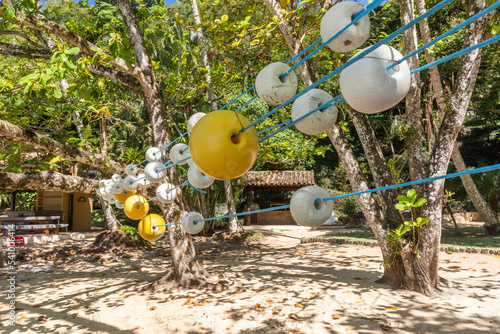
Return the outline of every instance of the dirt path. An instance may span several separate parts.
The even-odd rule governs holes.
[[[139,293],[136,289],[161,276],[170,268],[170,258],[167,244],[161,241],[151,252],[137,252],[119,257],[90,258],[81,256],[77,252],[69,258],[48,260],[38,259],[22,263],[18,268],[16,292],[17,314],[24,318],[17,327],[7,326],[6,298],[3,292],[0,298],[2,333],[203,333],[351,333],[500,333],[500,257],[480,254],[441,253],[440,275],[449,282],[438,298],[430,299],[418,294],[374,283],[382,274],[380,249],[350,245],[322,244],[300,244],[300,237],[318,235],[326,232],[319,231],[266,231],[267,239],[257,245],[226,249],[208,240],[196,239],[199,257],[213,281],[228,285],[228,291],[218,292],[192,290],[171,292]],[[89,240],[33,246],[48,249],[52,247],[74,246],[78,249],[89,245]],[[1,289],[7,289],[3,274]]]

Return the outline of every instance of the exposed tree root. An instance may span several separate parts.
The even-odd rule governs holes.
[[[141,238],[138,234],[134,234],[127,231],[117,230],[111,231],[105,231],[98,235],[89,250],[93,250],[96,252],[103,252],[101,253],[109,252],[113,250],[124,250],[128,248],[136,248],[143,247],[150,248],[151,244],[147,241]]]
[[[162,291],[171,291],[195,289],[205,290],[209,290],[213,292],[220,292],[228,290],[229,282],[221,280],[217,282],[210,282],[204,275],[208,274],[204,271],[197,274],[188,273],[184,274],[182,278],[177,278],[174,273],[174,271],[171,271],[159,279],[146,285],[139,290],[143,292]]]

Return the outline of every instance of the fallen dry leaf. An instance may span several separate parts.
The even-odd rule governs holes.
[[[342,293],[351,293],[353,291],[347,290]]]
[[[362,319],[368,320],[372,322],[378,320],[379,320],[379,318],[375,318],[375,317],[372,318],[363,316]]]
[[[305,254],[305,251],[298,251],[298,254]]]
[[[357,280],[367,280],[367,278],[355,277],[352,279]]]
[[[365,260],[369,260],[367,258],[363,258],[360,260],[364,261]]]
[[[279,307],[275,307],[271,310],[274,312],[281,312],[282,309]]]
[[[311,300],[317,298],[318,296],[319,295],[315,294],[313,295],[308,298],[305,298]]]
[[[37,320],[37,321],[42,322],[47,322],[48,321],[46,317],[44,316],[40,316]]]
[[[224,275],[221,273],[219,273],[218,276],[218,278],[224,278]]]
[[[302,330],[299,328],[297,328],[292,331],[294,332],[299,332]]]
[[[305,305],[303,304],[297,303],[293,306],[300,308],[305,308]]]
[[[259,303],[258,302],[255,306],[254,310],[258,312],[260,312],[264,311],[264,307],[263,309]]]
[[[150,310],[155,310],[158,308],[155,306],[153,306],[148,309]]]
[[[342,318],[343,317],[345,316],[341,314],[333,314],[332,317],[333,320],[337,320]]]
[[[400,308],[394,306],[390,306],[388,307],[387,308],[387,309],[391,310],[395,310]]]
[[[291,313],[293,314],[289,314],[288,317],[289,318],[295,320],[299,320],[299,317],[295,314]]]
[[[353,326],[349,326],[345,328],[346,331],[350,331],[355,329]]]
[[[266,299],[266,302],[272,302],[272,299]]]
[[[27,318],[26,315],[22,314],[19,314],[17,321],[19,322],[25,320]]]
[[[496,255],[493,257],[500,258],[500,255]]]
[[[78,313],[74,313],[70,315],[74,318],[77,318],[75,317],[79,314]]]
[[[488,262],[478,262],[478,264],[486,264]]]
[[[427,305],[422,307],[424,309],[429,309],[433,308],[433,305]]]

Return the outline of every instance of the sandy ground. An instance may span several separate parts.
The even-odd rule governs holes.
[[[223,250],[216,244],[207,239],[196,239],[199,258],[214,281],[227,282],[229,290],[221,292],[194,290],[147,293],[137,292],[137,289],[162,276],[170,267],[169,249],[165,242],[159,242],[151,252],[131,252],[126,256],[97,259],[83,257],[77,253],[67,259],[47,260],[37,259],[19,264],[17,272],[16,300],[17,314],[21,319],[19,325],[8,327],[5,268],[2,268],[0,303],[1,333],[270,333],[493,333],[500,333],[500,256],[458,253],[440,253],[440,275],[448,281],[437,298],[431,299],[415,293],[375,283],[382,273],[380,252],[378,248],[320,243],[300,244],[299,237],[320,235],[327,232],[320,231],[266,231],[267,239],[256,245]],[[32,245],[30,249],[47,249],[68,246],[86,247],[91,241],[67,241],[49,245]]]

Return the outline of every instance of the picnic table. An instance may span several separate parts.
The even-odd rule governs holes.
[[[68,227],[68,224],[62,224],[62,211],[59,215],[58,212],[47,212],[44,216],[42,211],[37,212],[35,211],[8,211],[8,217],[0,217],[0,225],[2,234],[3,236],[3,231],[11,230],[18,231],[42,231],[46,234],[49,234],[52,230],[55,234],[59,234],[59,229]]]

